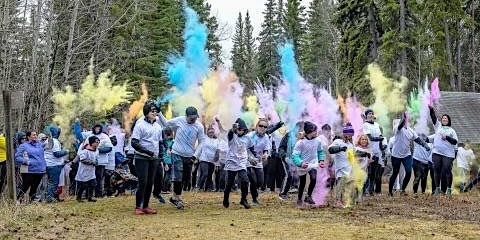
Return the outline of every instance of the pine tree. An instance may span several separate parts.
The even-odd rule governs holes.
[[[276,22],[275,7],[275,0],[268,0],[265,4],[266,8],[263,13],[264,17],[264,20],[262,24],[262,29],[259,35],[259,42],[260,42],[258,50],[258,73],[257,75],[261,83],[268,86],[277,86],[277,81],[275,76],[278,76],[279,71],[278,64],[279,57],[277,51],[277,42],[279,39],[277,38],[278,30],[278,26]]]
[[[254,83],[256,80],[256,59],[255,40],[253,36],[253,27],[251,23],[250,16],[249,12],[247,10],[244,22],[243,38],[244,50],[244,81],[248,88],[253,89]]]
[[[244,28],[242,16],[241,12],[239,12],[236,24],[235,30],[235,34],[232,39],[233,43],[233,47],[231,53],[231,61],[233,70],[239,78],[241,80],[243,80],[245,75],[245,55],[244,32]]]
[[[287,0],[287,5],[286,10],[284,27],[285,31],[285,36],[287,40],[292,42],[294,49],[295,55],[297,59],[302,59],[303,55],[304,38],[305,26],[305,7],[301,5],[301,0]],[[300,66],[300,61],[296,60],[299,64]]]
[[[336,48],[338,41],[338,34],[336,29],[332,22],[332,20],[335,8],[334,2],[330,0],[313,0],[310,5],[308,13],[306,40],[304,51],[303,67],[305,76],[311,81],[318,84],[327,85],[330,80],[337,80],[336,54],[332,54]]]
[[[343,95],[350,91],[360,95],[360,97],[367,105],[373,101],[373,98],[368,80],[364,77],[366,73],[365,68],[370,63],[378,60],[378,45],[381,34],[378,17],[378,10],[373,0],[361,1],[340,0],[337,7],[334,22],[340,32],[340,40],[337,51],[340,71],[339,79],[337,90]]]

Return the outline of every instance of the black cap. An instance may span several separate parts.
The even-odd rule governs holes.
[[[186,112],[186,116],[189,117],[198,117],[198,112],[196,108],[191,106],[189,107],[187,107]]]

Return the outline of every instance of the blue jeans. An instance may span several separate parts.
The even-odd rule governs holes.
[[[48,180],[47,201],[50,202],[57,198],[56,191],[58,187],[60,178],[61,170],[62,170],[64,166],[62,165],[59,165],[55,166],[47,167],[46,169]]]

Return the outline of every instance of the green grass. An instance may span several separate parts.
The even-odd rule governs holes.
[[[273,194],[261,194],[262,205],[247,210],[240,207],[238,194],[234,194],[231,198],[232,205],[228,210],[221,206],[222,193],[185,193],[184,198],[187,205],[184,211],[178,210],[169,204],[161,205],[154,200],[151,205],[159,211],[157,215],[134,216],[134,196],[101,199],[96,203],[78,203],[72,200],[54,204],[37,204],[10,206],[4,204],[0,209],[0,238],[5,239],[203,239],[226,240],[239,239],[395,239],[478,239],[480,235],[480,205],[478,193],[437,198],[425,195],[389,198],[385,196],[377,197],[367,197],[362,204],[349,209],[337,209],[330,207],[304,210],[294,207],[293,201],[282,202]]]

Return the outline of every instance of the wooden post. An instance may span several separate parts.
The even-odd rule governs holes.
[[[3,97],[5,117],[5,132],[7,151],[7,159],[6,163],[7,167],[7,190],[8,196],[14,203],[16,200],[16,189],[15,174],[14,153],[13,142],[12,116],[12,109],[20,109],[24,107],[24,95],[23,91],[13,92],[4,89],[3,93]]]

